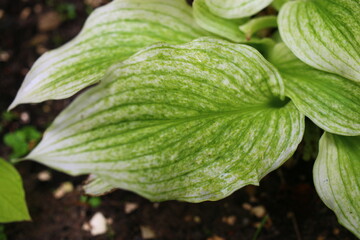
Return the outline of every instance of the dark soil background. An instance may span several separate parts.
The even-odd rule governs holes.
[[[312,179],[313,158],[309,161],[304,161],[304,150],[310,156],[315,154],[319,133],[311,130],[307,141],[302,143],[294,157],[284,166],[270,174],[261,181],[260,187],[249,186],[239,190],[229,197],[220,201],[195,204],[173,201],[158,203],[153,203],[133,193],[119,190],[100,198],[101,201],[96,204],[84,201],[81,185],[87,176],[73,177],[54,171],[34,162],[22,162],[16,165],[23,179],[28,206],[33,220],[29,222],[12,223],[3,225],[4,230],[0,235],[6,235],[8,240],[76,240],[80,239],[113,240],[169,239],[174,240],[300,240],[352,240],[357,239],[338,223],[336,217],[321,201],[315,191]],[[36,59],[47,50],[57,47],[74,37],[78,33],[88,14],[95,8],[107,2],[102,0],[0,0],[0,113],[4,113],[14,97],[24,77]],[[15,118],[11,120],[0,120],[1,125],[0,140],[9,132],[13,132],[22,127],[31,125],[42,133],[55,117],[70,101],[71,101],[71,100],[54,101],[33,105],[21,105],[14,110]],[[107,220],[107,232],[94,237],[89,230],[89,222],[96,212],[103,214]],[[54,193],[65,182],[74,187],[66,193],[56,197]],[[0,156],[8,160],[11,149],[0,142]],[[51,179],[44,179],[40,176],[45,173]]]

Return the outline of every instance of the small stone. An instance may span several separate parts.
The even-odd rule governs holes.
[[[73,184],[70,182],[65,182],[61,184],[59,188],[55,190],[54,194],[53,194],[56,199],[59,199],[63,197],[68,193],[72,192],[74,189]]]
[[[3,18],[3,17],[5,14],[4,10],[2,9],[0,9],[0,19]]]
[[[0,62],[7,62],[10,58],[10,54],[8,52],[4,51],[0,51]]]
[[[195,223],[201,223],[201,218],[198,216],[194,216],[193,220],[194,220]]]
[[[153,207],[157,209],[158,207],[159,209],[160,204],[161,203],[153,203]]]
[[[151,239],[156,238],[156,235],[152,228],[148,226],[140,226],[140,228],[143,240],[144,239]]]
[[[90,231],[92,236],[95,236],[103,234],[107,232],[107,228],[106,219],[102,213],[100,212],[96,212],[90,221],[91,230]]]
[[[137,207],[139,207],[137,203],[135,203],[127,202],[126,204],[125,202],[124,211],[126,214],[129,214],[137,209],[139,208]]]
[[[22,20],[26,20],[30,15],[32,10],[30,9],[32,8],[27,7],[23,9],[20,14],[20,19]]]
[[[43,32],[50,31],[55,29],[60,25],[62,21],[61,16],[60,14],[54,11],[51,11],[40,15],[38,22],[38,27],[39,31]]]
[[[39,172],[37,176],[37,177],[39,181],[43,181],[43,182],[51,180],[52,176],[50,172],[46,170]]]
[[[87,222],[82,225],[82,230],[90,232],[91,230],[91,225]]]
[[[111,218],[110,218],[106,219],[107,226],[108,225],[114,224],[113,223],[113,219]]]
[[[223,238],[217,235],[215,235],[206,239],[209,240],[225,240],[225,238]]]
[[[237,219],[236,216],[229,216],[227,217],[223,217],[222,220],[223,222],[231,226],[233,226],[235,223]]]
[[[334,228],[333,230],[333,234],[336,235],[336,236],[340,234],[340,229],[338,228]]]
[[[315,239],[318,240],[326,240],[326,238],[324,236],[320,235]]]
[[[252,207],[251,213],[257,217],[259,218],[263,218],[266,214],[266,210],[264,206],[258,206],[253,208]]]
[[[245,210],[250,211],[251,211],[252,207],[252,205],[248,203],[243,203],[242,206]]]
[[[30,120],[30,116],[27,112],[23,112],[20,114],[20,118],[23,123],[28,123]]]

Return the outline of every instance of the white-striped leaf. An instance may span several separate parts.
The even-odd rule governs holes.
[[[320,127],[329,132],[342,135],[349,135],[351,136],[360,135],[360,84],[335,74],[330,73],[315,69],[302,62],[294,56],[284,43],[281,43],[276,45],[270,56],[269,61],[277,67],[281,74],[286,87],[286,94],[291,98],[298,109]]]
[[[279,16],[279,30],[284,41],[296,56],[306,63],[318,69],[337,74],[358,82],[360,81],[360,4],[359,0],[300,0],[286,3],[281,9]]]
[[[245,23],[248,19],[233,20],[225,19],[214,14],[210,11],[206,3],[206,0],[195,0],[193,3],[193,9],[194,17],[199,26],[210,32],[227,39],[236,42],[245,42],[246,40],[245,34],[239,30],[239,26]]]
[[[321,198],[328,207],[334,211],[337,216],[340,223],[354,233],[358,237],[360,238],[360,159],[360,136],[352,137],[348,137],[333,135],[329,133],[325,133],[320,141],[320,146],[318,158],[316,160],[313,171],[314,181],[316,189]]]
[[[279,166],[292,155],[301,140],[304,129],[304,117],[289,100],[282,100],[284,90],[282,80],[276,69],[251,47],[215,39],[203,38],[181,46],[162,44],[153,46],[138,53],[122,63],[112,67],[104,80],[97,86],[84,93],[63,112],[46,132],[42,141],[28,157],[60,170],[73,174],[92,173],[101,179],[88,188],[99,194],[99,189],[106,191],[114,187],[132,190],[152,200],[158,201],[170,199],[176,199],[194,202],[220,199],[247,184],[257,184],[262,177]]]
[[[274,0],[206,0],[206,3],[211,11],[215,14],[221,17],[230,19],[234,19],[239,18],[248,17],[257,13],[270,4]]]
[[[60,99],[68,97],[86,87],[99,81],[103,76],[108,67],[114,63],[125,59],[139,50],[156,42],[166,42],[175,44],[188,42],[201,36],[208,34],[194,23],[191,7],[186,4],[185,0],[116,0],[96,10],[89,16],[80,34],[73,40],[58,49],[48,52],[38,59],[26,77],[10,109],[21,103],[38,102],[51,99]]]

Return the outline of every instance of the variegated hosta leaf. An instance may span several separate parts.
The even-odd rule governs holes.
[[[335,74],[330,73],[315,69],[305,64],[295,57],[287,47],[282,43],[276,45],[269,58],[270,62],[274,64],[280,72],[285,83],[286,89],[286,94],[291,98],[298,109],[320,127],[329,132],[342,135],[360,135],[360,84]]]
[[[273,0],[206,0],[206,3],[211,11],[215,14],[224,18],[226,18],[230,19],[248,17],[257,13],[269,5],[272,1]]]
[[[360,82],[360,4],[359,0],[310,0],[306,1],[300,0],[286,3],[281,9],[279,16],[279,30],[284,41],[294,54],[304,62],[318,69],[337,74],[355,81]]]
[[[225,41],[205,38],[183,45],[156,45],[140,52],[118,65],[113,66],[103,82],[83,94],[64,111],[47,131],[42,141],[28,157],[60,170],[73,174],[92,173],[101,179],[88,189],[95,189],[97,195],[102,187],[105,192],[114,187],[132,190],[152,200],[157,201],[175,199],[194,202],[220,199],[247,184],[258,184],[260,178],[279,166],[292,155],[301,139],[304,131],[304,117],[291,102],[281,100],[284,91],[282,80],[275,68],[264,59],[256,50],[249,46],[229,43]]]
[[[338,218],[339,222],[360,238],[360,152],[360,136],[352,137],[346,137],[325,133],[320,141],[320,146],[318,158],[316,160],[313,171],[314,181],[316,189],[321,198],[328,207],[334,211]]]
[[[70,96],[87,86],[98,82],[103,76],[108,67],[114,63],[125,59],[139,50],[156,42],[166,42],[174,44],[189,42],[194,39],[207,34],[195,24],[191,7],[186,4],[185,0],[116,0],[98,9],[91,14],[81,32],[75,39],[63,46],[47,53],[38,59],[26,77],[10,109],[21,103],[34,102],[39,102],[50,99],[62,99]]]
[[[199,26],[210,32],[227,39],[236,42],[245,42],[246,40],[245,34],[239,30],[239,26],[245,23],[249,19],[245,19],[233,20],[225,19],[214,14],[210,11],[206,3],[206,0],[195,0],[193,3],[193,9],[194,17]]]

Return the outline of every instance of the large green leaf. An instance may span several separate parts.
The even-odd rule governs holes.
[[[27,208],[25,200],[25,196],[22,184],[22,181],[20,176],[15,168],[4,160],[0,158],[0,222],[10,222],[17,221],[30,220],[30,217]]]
[[[215,14],[224,18],[228,18],[230,19],[247,17],[255,14],[261,10],[269,5],[272,1],[273,0],[207,0],[206,3],[211,11]]]
[[[350,137],[339,136],[325,133],[320,141],[320,145],[319,154],[314,166],[313,175],[316,189],[321,198],[328,207],[334,211],[338,218],[339,222],[351,231],[358,237],[360,237],[360,158],[360,136]]]
[[[220,199],[247,184],[257,184],[262,177],[279,166],[292,155],[301,140],[304,129],[304,117],[289,100],[283,100],[283,83],[276,69],[270,64],[253,48],[245,45],[235,44],[220,40],[204,38],[184,45],[175,45],[159,44],[142,51],[120,64],[113,66],[104,80],[97,86],[87,91],[71,104],[54,122],[46,132],[42,141],[28,157],[60,170],[73,174],[94,173],[99,179],[89,189],[94,189],[96,195],[100,193],[99,188],[105,191],[115,187],[132,190],[152,200],[158,201],[170,199],[176,199],[194,202]]]
[[[360,4],[359,0],[300,0],[286,3],[281,9],[279,16],[279,30],[284,41],[296,56],[306,63],[318,69],[333,73],[335,73],[358,82],[360,81]]]
[[[86,87],[99,81],[103,76],[108,67],[114,63],[125,59],[139,50],[156,42],[166,42],[174,44],[189,42],[194,39],[207,34],[195,24],[191,7],[186,4],[185,0],[116,0],[98,9],[91,14],[81,32],[75,39],[63,46],[47,53],[38,59],[26,77],[10,109],[21,103],[34,102],[39,102],[50,99],[60,99],[68,97]]]
[[[295,57],[287,47],[282,42],[274,47],[268,60],[275,65],[282,75],[286,88],[286,94],[291,98],[298,109],[320,127],[329,132],[342,135],[360,135],[360,84],[335,74],[330,73],[315,69],[305,64]]]

